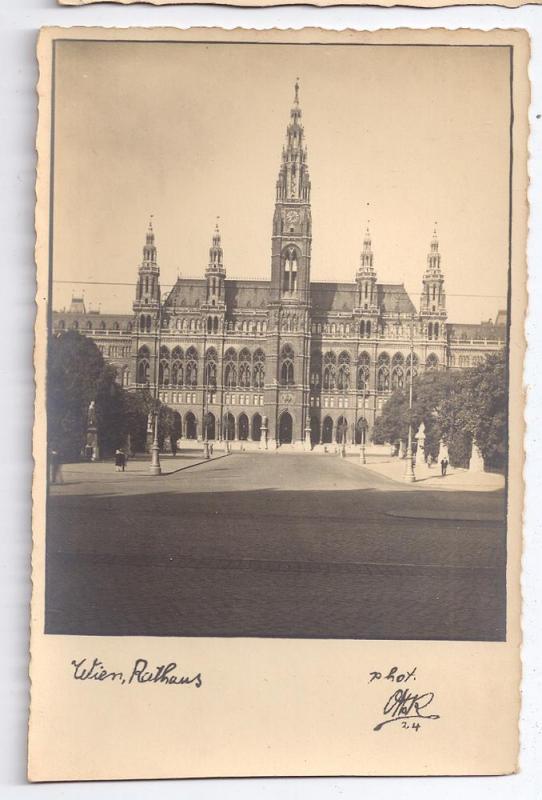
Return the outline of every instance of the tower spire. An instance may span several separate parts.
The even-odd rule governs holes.
[[[426,316],[436,316],[446,318],[445,305],[444,276],[441,267],[441,254],[439,248],[439,241],[437,224],[435,221],[429,250],[427,257],[426,268],[424,273],[422,282],[423,286],[420,308],[422,314]]]
[[[160,302],[159,267],[157,261],[157,250],[155,242],[155,235],[153,225],[153,216],[151,213],[145,237],[145,241],[142,252],[142,260],[139,269],[139,274],[136,292],[136,297],[133,305],[134,311],[147,310],[156,310]]]
[[[358,307],[365,311],[374,311],[376,303],[376,286],[377,278],[373,263],[374,257],[372,247],[372,242],[370,230],[370,220],[367,220],[360,259],[360,263],[356,275],[356,282],[358,286]]]
[[[310,182],[307,161],[307,151],[304,141],[304,129],[301,123],[302,112],[299,101],[299,78],[294,85],[294,100],[290,112],[290,119],[286,132],[286,140],[282,152],[282,161],[277,182],[277,201],[287,201],[310,202]]]
[[[207,282],[207,305],[214,307],[223,308],[225,301],[225,289],[224,284],[226,273],[223,262],[223,251],[221,243],[221,236],[219,226],[219,217],[217,216],[214,230],[212,236],[212,242],[209,252],[209,262],[205,273]]]
[[[302,113],[299,100],[299,77],[294,85],[294,96],[286,131],[285,143],[282,149],[280,166],[276,186],[275,211],[273,221],[272,256],[272,284],[275,299],[286,300],[290,303],[307,303],[309,299],[310,273],[310,260],[312,237],[312,228],[310,202],[311,187],[307,161],[307,151],[304,138],[304,130],[301,120]]]

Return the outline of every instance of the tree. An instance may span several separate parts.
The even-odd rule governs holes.
[[[104,369],[104,359],[94,342],[75,331],[68,331],[60,336],[51,338],[49,346],[47,384],[48,438],[50,448],[56,449],[63,460],[73,460],[79,458],[86,439],[88,409],[90,402],[96,399],[98,383]]]
[[[439,409],[449,392],[453,379],[450,373],[439,371],[429,371],[415,378],[413,382],[412,415],[409,408],[409,396],[405,390],[396,389],[383,406],[381,415],[376,419],[373,431],[373,442],[378,443],[389,442],[393,444],[407,441],[409,423],[412,419],[413,437],[423,421],[425,428],[425,451],[434,457],[438,455],[442,434],[439,415]]]
[[[469,459],[473,442],[479,448],[486,467],[493,469],[502,469],[506,464],[507,441],[507,379],[506,351],[488,354],[482,363],[458,374],[450,393],[440,410],[440,423],[447,439],[453,448],[463,449],[463,459],[467,450]]]

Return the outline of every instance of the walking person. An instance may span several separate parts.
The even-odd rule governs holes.
[[[448,460],[444,457],[441,461],[441,476],[444,477],[446,476],[448,464]]]
[[[115,452],[115,471],[119,472],[122,470],[123,462],[123,454],[122,452],[118,447]]]
[[[61,459],[59,454],[56,449],[52,449],[50,456],[51,484],[63,484],[62,467]]]
[[[178,446],[176,437],[172,437],[171,440],[171,449],[173,457],[177,457],[176,456],[178,450]]]

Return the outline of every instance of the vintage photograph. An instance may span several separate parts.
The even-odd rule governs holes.
[[[40,33],[37,195],[36,393],[34,442],[31,677],[29,776],[32,781],[191,777],[361,775],[497,775],[517,770],[520,667],[520,571],[522,532],[523,394],[522,375],[526,297],[528,37],[520,31],[378,31],[51,28]]]
[[[45,633],[111,636],[244,637],[498,641],[506,640],[506,526],[508,447],[512,105],[510,49],[503,46],[391,46],[306,43],[55,41],[51,125],[50,288],[47,388],[48,493],[47,497]]]

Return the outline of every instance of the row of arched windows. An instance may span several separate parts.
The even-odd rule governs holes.
[[[313,353],[311,367],[311,386],[315,389],[321,388],[325,391],[347,392],[353,386],[352,377],[356,379],[356,387],[357,391],[363,391],[368,387],[370,376],[371,359],[369,353],[363,352],[359,355],[355,367],[352,363],[350,354],[346,351],[342,351],[338,356],[331,350],[322,355]],[[383,352],[378,355],[376,367],[376,383],[378,391],[386,391],[390,389],[403,389],[409,377],[411,368],[413,376],[417,376],[419,361],[416,354],[406,356],[397,352],[391,359],[389,353]],[[426,370],[438,369],[439,365],[438,357],[433,353],[427,357],[425,366]]]
[[[133,328],[133,324],[130,320],[126,325],[124,329],[121,328],[121,323],[116,319],[108,329],[106,320],[88,320],[86,321],[77,319],[72,321],[71,326],[71,330],[103,331],[110,330],[119,332],[123,330],[126,332],[132,332]],[[66,322],[67,321],[60,319],[56,325],[58,329],[63,331],[67,329]]]
[[[198,385],[199,356],[195,347],[191,346],[185,352],[178,346],[170,351],[168,347],[162,346],[159,353],[158,374],[159,385],[177,387],[194,387]],[[245,348],[239,354],[231,347],[224,355],[224,385],[228,388],[263,388],[265,379],[265,353],[258,349],[252,354]],[[204,386],[216,389],[218,377],[218,355],[215,348],[209,348],[206,352],[203,367]],[[142,384],[150,382],[151,355],[148,346],[143,346],[138,350],[137,383]]]

